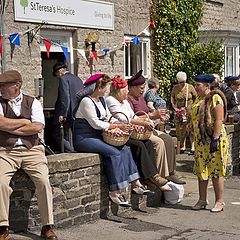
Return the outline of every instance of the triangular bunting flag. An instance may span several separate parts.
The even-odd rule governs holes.
[[[138,37],[136,35],[133,39],[133,44],[138,45],[140,42]]]
[[[15,45],[20,46],[20,37],[19,33],[14,33],[16,34],[12,34],[8,37],[10,38],[10,42]]]
[[[61,46],[63,52],[66,60],[67,63],[68,61],[68,48],[67,47]]]
[[[95,60],[98,61],[98,58],[97,51],[92,51],[92,54]]]
[[[150,36],[150,34],[148,30],[146,29],[144,29],[141,33],[145,35],[146,36]]]
[[[103,51],[105,54],[106,56],[110,50],[109,48],[104,48]]]
[[[155,28],[155,22],[154,21],[150,21],[149,27],[151,28]]]
[[[52,43],[52,42],[46,39],[43,39],[43,41],[45,45],[47,53],[47,57],[49,58],[50,50]]]
[[[0,54],[2,54],[2,35],[0,35]]]
[[[85,50],[83,49],[77,49],[77,50],[82,57],[88,62],[87,58],[86,57]]]

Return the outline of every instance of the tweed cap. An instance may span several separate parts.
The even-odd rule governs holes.
[[[210,84],[214,82],[215,80],[215,76],[212,74],[199,74],[195,76],[194,77],[195,81],[197,82],[204,83],[208,83]]]
[[[131,77],[128,81],[128,85],[131,86],[138,86],[144,84],[146,80],[145,79],[143,75],[142,74],[143,70],[140,70],[140,71]]]
[[[61,62],[56,62],[58,63],[54,64],[53,69],[53,76],[56,76],[56,71],[57,71],[62,68],[67,68],[67,65],[65,63]]]
[[[14,70],[9,70],[7,71],[2,74],[0,74],[0,83],[15,83],[21,81],[22,81],[22,77],[20,73],[18,71]]]

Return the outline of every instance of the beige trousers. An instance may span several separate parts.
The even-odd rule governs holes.
[[[21,168],[29,175],[31,179],[35,184],[39,210],[42,224],[43,225],[53,224],[53,210],[52,191],[49,180],[49,174],[47,164],[47,160],[45,156],[44,149],[43,145],[39,145],[30,149],[30,150],[24,147],[16,147],[10,150],[7,150],[3,148],[0,148],[0,226],[9,226],[9,207],[10,197],[12,190],[9,185],[11,179],[16,171]]]
[[[165,177],[169,176],[169,174],[167,158],[166,150],[164,141],[160,138],[152,134],[150,138],[148,139],[152,141],[156,156],[155,162],[156,160],[156,166],[158,170],[159,175],[163,177]]]
[[[165,149],[161,151],[164,151],[166,155],[165,159],[166,158],[164,166],[167,165],[165,168],[165,173],[166,173],[165,177],[169,175],[173,175],[175,173],[176,169],[176,155],[175,146],[173,140],[171,136],[165,133],[160,131],[154,130],[154,138],[152,137],[150,138],[151,142],[153,138],[154,143],[159,145],[165,145],[160,147],[162,148]],[[160,165],[162,164],[160,162],[161,160],[162,159],[157,157],[159,160],[156,160],[157,164]],[[161,174],[161,176],[165,176],[163,175]]]

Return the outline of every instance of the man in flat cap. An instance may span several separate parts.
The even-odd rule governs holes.
[[[0,91],[1,95],[0,100],[0,181],[0,240],[9,239],[9,234],[8,230],[9,222],[9,200],[12,190],[9,184],[12,177],[17,170],[21,168],[27,173],[35,184],[38,201],[39,210],[43,227],[42,226],[41,235],[44,239],[57,239],[56,234],[52,231],[53,219],[53,209],[52,190],[50,185],[48,168],[43,146],[39,144],[38,134],[43,130],[45,124],[43,110],[40,102],[33,97],[23,94],[21,90],[22,80],[21,74],[18,71],[10,70],[0,75]]]
[[[186,182],[180,179],[175,175],[176,167],[176,156],[174,143],[171,136],[162,132],[157,132],[160,133],[156,136],[152,134],[150,138],[156,150],[156,162],[157,168],[161,171],[162,166],[164,159],[162,159],[163,153],[157,150],[162,149],[166,152],[167,160],[167,169],[163,170],[165,176],[161,176],[164,175],[160,173],[161,177],[166,177],[168,180],[178,184],[185,184]],[[167,117],[164,109],[164,112],[158,110],[155,111],[151,113],[144,99],[143,94],[145,90],[145,79],[142,74],[142,70],[137,73],[130,79],[128,81],[129,90],[128,99],[127,99],[135,113],[141,111],[143,111],[147,113],[150,119],[157,119],[166,120]],[[154,184],[154,179],[152,181]]]
[[[55,136],[59,149],[61,145],[61,139],[60,128],[62,124],[64,128],[64,149],[61,149],[62,152],[75,152],[71,144],[70,145],[71,139],[71,133],[75,112],[74,114],[74,110],[78,104],[78,100],[76,94],[79,90],[83,88],[83,84],[82,80],[78,77],[70,73],[67,69],[67,65],[62,62],[57,62],[53,67],[53,75],[59,79],[58,96],[55,106],[54,123]]]

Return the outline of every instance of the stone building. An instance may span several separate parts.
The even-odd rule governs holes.
[[[46,119],[45,136],[50,128],[57,94],[58,82],[52,75],[52,65],[58,61],[67,61],[62,46],[65,48],[69,70],[84,80],[93,73],[103,72],[113,76],[118,73],[127,79],[141,68],[147,79],[151,77],[152,67],[151,67],[149,26],[150,20],[150,9],[151,1],[147,0],[142,1],[128,0],[107,0],[103,1],[71,0],[71,4],[66,0],[44,0],[40,2],[36,0],[11,0],[7,1],[1,0],[1,4],[6,1],[4,13],[1,20],[1,31],[4,36],[1,71],[15,68],[20,71],[24,79],[23,90],[27,93],[38,97],[42,100]],[[240,12],[239,14],[240,4],[239,0],[205,0],[204,11],[201,28],[199,29],[202,43],[212,37],[219,39],[224,39],[225,59],[224,75],[239,75]],[[20,33],[20,46],[11,46],[8,37],[15,33]],[[33,41],[29,44],[27,31],[35,27]],[[51,44],[49,59],[43,39],[49,40]],[[97,62],[92,55],[94,48],[97,52],[98,56]],[[96,40],[96,45],[90,42]],[[40,29],[36,28],[41,24]]]
[[[239,75],[240,71],[239,66],[239,56],[240,34],[240,4],[239,0],[230,0],[232,1],[224,0],[206,0],[204,8],[204,12],[202,20],[202,24],[199,30],[200,31],[201,41],[204,41],[212,37],[216,39],[224,39],[225,60],[224,69],[224,76],[235,75]]]
[[[16,69],[22,74],[24,79],[23,88],[24,92],[39,97],[43,102],[44,110],[46,118],[46,128],[48,129],[53,114],[54,106],[57,95],[58,81],[52,75],[52,66],[58,61],[67,61],[61,46],[65,47],[65,53],[68,58],[67,63],[71,72],[77,75],[83,80],[90,76],[92,73],[103,72],[112,76],[119,74],[128,78],[139,69],[143,69],[145,77],[149,78],[151,74],[150,59],[150,39],[148,29],[150,21],[150,1],[146,0],[144,1],[124,0],[120,1],[114,0],[99,1],[73,0],[69,1],[65,0],[44,0],[40,1],[34,0],[31,1],[9,0],[6,4],[3,18],[1,22],[2,34],[7,38],[12,34],[16,33],[20,33],[20,46],[14,46],[14,51],[11,47],[9,40],[5,39],[3,44],[2,65],[2,71],[10,69]],[[33,41],[29,44],[27,34],[22,34],[31,29],[38,26],[42,23],[40,29],[35,29],[33,33],[34,37]],[[47,51],[43,39],[49,40],[51,43],[49,58],[47,56]],[[97,51],[98,57],[97,61],[91,54],[94,49]],[[133,43],[135,36],[140,43]],[[91,43],[96,40],[96,44]]]

